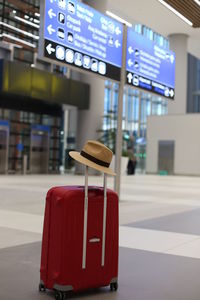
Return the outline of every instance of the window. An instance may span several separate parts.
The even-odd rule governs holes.
[[[145,26],[140,24],[136,24],[134,28],[137,33],[142,34],[147,38],[153,41],[160,46],[166,49],[169,49],[169,40],[161,35],[155,32],[151,29]]]

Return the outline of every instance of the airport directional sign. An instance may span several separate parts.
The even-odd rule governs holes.
[[[174,99],[175,91],[175,53],[167,49],[161,47],[154,43],[154,42],[135,32],[130,28],[128,28],[127,35],[127,43],[126,66],[126,83],[131,86],[144,89],[161,95],[169,99]]]
[[[99,75],[110,78],[114,80],[120,81],[120,72],[122,64],[123,25],[111,18],[82,3],[76,0],[44,0],[44,13],[43,36],[40,37],[43,41],[42,49],[44,57],[88,71],[92,72]]]

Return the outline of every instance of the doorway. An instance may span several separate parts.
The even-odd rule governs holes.
[[[3,174],[7,173],[8,169],[8,156],[9,138],[9,122],[0,120],[0,174]]]
[[[158,146],[158,173],[161,174],[168,175],[173,175],[174,173],[174,154],[175,142],[171,140],[167,140],[169,141],[159,141]]]
[[[39,125],[32,125],[31,128],[31,136],[30,157],[30,172],[33,174],[43,174],[48,173],[49,159],[49,152],[50,132],[50,128],[49,126]]]

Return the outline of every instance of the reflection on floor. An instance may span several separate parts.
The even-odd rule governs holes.
[[[108,288],[101,289],[72,296],[73,299],[102,299],[169,300],[199,300],[200,290],[199,278],[200,274],[200,178],[189,177],[151,176],[140,175],[135,176],[122,176],[122,188],[120,200],[120,253],[119,290],[115,293],[111,293]],[[39,294],[38,291],[41,238],[45,200],[45,194],[50,187],[58,185],[83,184],[85,179],[81,176],[41,176],[0,176],[0,187],[0,299],[4,300],[47,299],[54,299],[52,294]],[[92,177],[88,180],[91,185],[102,185],[102,177]],[[109,187],[113,187],[113,180],[109,177]]]

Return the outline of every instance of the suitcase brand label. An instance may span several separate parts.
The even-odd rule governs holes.
[[[93,238],[88,241],[91,243],[95,243],[100,242],[100,238]]]

